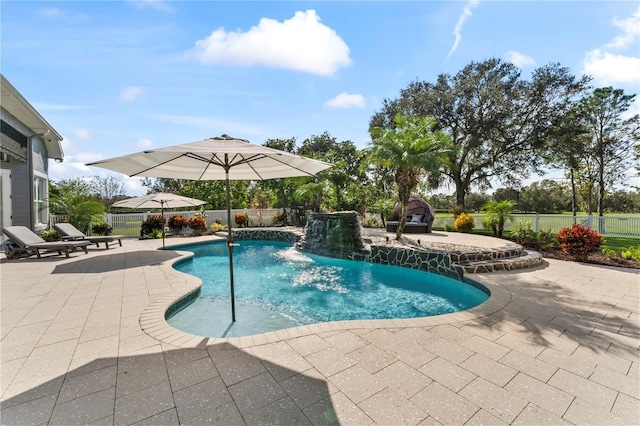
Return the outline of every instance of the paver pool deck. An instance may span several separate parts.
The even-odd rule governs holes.
[[[1,390],[0,421],[3,425],[162,424],[357,424],[413,425],[422,424],[557,424],[640,425],[640,271],[544,259],[542,266],[519,271],[469,275],[492,290],[490,301],[468,312],[418,319],[339,322],[310,325],[243,338],[209,339],[180,332],[164,323],[164,312],[170,303],[200,284],[198,279],[175,271],[171,264],[188,253],[181,251],[160,251],[161,240],[125,240],[122,247],[91,249],[88,254],[1,261]],[[418,238],[455,244],[495,245],[493,238],[450,233],[436,232]],[[217,237],[180,238],[183,244]]]

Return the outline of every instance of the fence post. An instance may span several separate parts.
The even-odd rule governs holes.
[[[593,229],[592,220],[592,216],[590,213],[587,218],[587,227],[591,229]]]
[[[538,212],[536,212],[535,217],[534,233],[539,231],[539,224],[540,216]]]

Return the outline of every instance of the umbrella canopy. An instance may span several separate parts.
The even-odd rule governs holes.
[[[199,200],[170,193],[152,193],[143,196],[131,198],[116,202],[111,206],[115,207],[140,209],[157,208],[173,208],[197,206],[206,204],[206,201]]]
[[[434,217],[434,211],[431,205],[424,200],[420,197],[411,195],[409,198],[407,206],[407,215],[422,214],[428,214]],[[399,216],[402,208],[401,203],[397,203],[394,212],[396,216]]]
[[[331,164],[279,150],[253,144],[246,140],[233,138],[225,135],[200,141],[141,152],[86,164],[105,168],[131,176],[140,176],[196,180],[259,180],[303,176],[311,176],[332,166]]]
[[[119,201],[112,204],[112,207],[141,209],[160,208],[164,225],[164,209],[168,208],[191,207],[206,204],[206,201],[199,200],[170,193],[152,193],[144,196],[131,198]],[[165,248],[165,231],[163,226],[162,232],[163,244],[163,248]]]
[[[226,196],[227,218],[229,230],[227,234],[227,245],[229,256],[231,300],[232,321],[235,321],[234,282],[233,277],[233,244],[231,228],[231,216],[229,180],[260,180],[291,177],[312,176],[332,166],[331,164],[279,150],[253,144],[246,140],[224,135],[195,142],[146,151],[87,164],[89,166],[98,166],[132,176],[138,176],[198,180],[226,180]]]

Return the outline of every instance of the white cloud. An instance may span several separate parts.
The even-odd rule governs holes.
[[[535,65],[535,60],[529,56],[523,54],[515,51],[508,51],[505,55],[506,59],[511,63],[517,67],[522,68],[529,65]]]
[[[140,138],[136,143],[136,147],[143,149],[153,147],[154,145],[153,141],[147,138]]]
[[[91,137],[91,133],[90,130],[86,129],[78,129],[74,131],[74,137],[80,140],[89,139],[87,138]]]
[[[624,19],[614,18],[612,23],[622,31],[602,48],[597,48],[586,53],[583,63],[583,73],[590,75],[594,78],[595,84],[600,85],[630,84],[637,88],[640,83],[640,54],[636,40],[640,37],[640,6],[631,17]],[[625,51],[628,47],[631,50]]]
[[[135,86],[130,86],[125,88],[121,94],[121,99],[127,102],[132,102],[138,99],[140,95],[141,95],[143,91],[142,88]]]
[[[462,38],[461,33],[464,26],[466,22],[472,15],[471,9],[479,4],[479,0],[471,0],[463,7],[463,11],[459,18],[453,31],[455,38],[454,42],[446,58],[447,59],[454,53],[458,46]]]
[[[206,64],[216,63],[220,64],[246,67],[258,65],[274,68],[290,69],[320,75],[332,75],[340,69],[351,64],[349,47],[335,31],[323,24],[314,10],[296,12],[294,16],[281,22],[263,17],[258,24],[246,32],[230,31],[220,28],[212,32],[207,38],[196,41],[194,49],[188,50],[187,54]]]
[[[636,39],[640,37],[640,6],[633,15],[626,19],[620,19],[616,16],[613,20],[614,25],[622,30],[622,33],[614,38],[611,42],[606,45],[605,48],[622,48],[628,46],[633,43]]]
[[[350,94],[343,92],[338,95],[334,98],[326,102],[325,101],[325,106],[333,108],[353,108],[351,107],[364,108],[365,106],[365,99],[362,95],[358,94]]]
[[[593,76],[597,84],[602,85],[627,84],[640,84],[640,57],[625,56],[601,51],[600,49],[596,49],[588,52],[583,62],[583,73]]]

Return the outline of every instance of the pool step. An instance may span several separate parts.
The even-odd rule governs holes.
[[[450,254],[451,264],[456,264],[462,267],[466,273],[483,273],[523,269],[536,266],[542,263],[543,258],[540,253],[533,251],[525,251],[521,245],[513,242],[505,242],[502,246],[490,248],[473,247],[469,247],[462,249],[449,249],[445,251]],[[415,244],[415,242],[410,240],[405,240],[405,243],[409,245]],[[420,245],[419,243],[419,247],[428,249],[428,244]],[[434,244],[431,248],[438,249]]]
[[[516,270],[519,269],[524,269],[540,265],[543,261],[543,257],[541,253],[533,251],[527,251],[521,250],[518,255],[508,257],[494,258],[478,260],[464,260],[456,263],[463,267],[466,273],[481,273]]]

